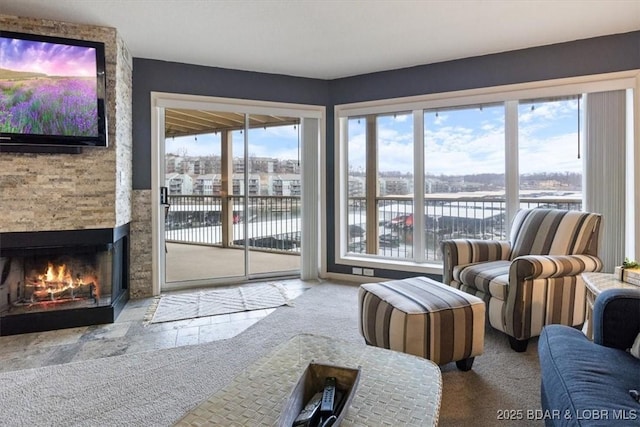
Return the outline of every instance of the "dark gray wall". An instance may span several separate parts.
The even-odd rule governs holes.
[[[640,68],[640,31],[600,37],[464,59],[345,78],[331,81],[331,103],[335,105],[354,102],[436,93],[554,79],[635,69]]]
[[[626,33],[440,63],[350,77],[327,81],[213,68],[134,58],[133,85],[134,189],[150,189],[150,91],[158,91],[237,98],[323,105],[327,107],[326,147],[327,169],[325,174],[327,193],[327,263],[329,271],[349,274],[352,266],[335,264],[334,249],[334,159],[333,106],[347,103],[503,85],[636,69],[640,69],[640,31]],[[401,278],[412,274],[392,271],[375,270],[379,277]]]

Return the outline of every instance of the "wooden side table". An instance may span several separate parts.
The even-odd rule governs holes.
[[[623,288],[640,289],[640,287],[623,281],[617,280],[613,274],[605,273],[581,273],[586,286],[586,294],[587,304],[586,317],[587,329],[586,334],[588,338],[593,339],[593,308],[596,297],[604,290],[616,288]]]

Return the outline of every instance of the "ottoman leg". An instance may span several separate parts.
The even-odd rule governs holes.
[[[471,357],[469,358],[463,359],[455,362],[458,369],[462,371],[467,371],[471,369],[474,361],[475,357]]]

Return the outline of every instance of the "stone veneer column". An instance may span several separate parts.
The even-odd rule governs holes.
[[[131,224],[131,242],[130,253],[131,257],[130,274],[130,298],[141,298],[153,296],[152,281],[152,217],[151,190],[133,190],[133,218]]]

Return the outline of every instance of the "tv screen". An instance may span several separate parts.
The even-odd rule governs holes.
[[[105,52],[104,43],[11,32],[0,31],[0,144],[9,145],[61,146],[65,147],[107,146],[105,99],[106,84],[105,73]]]

